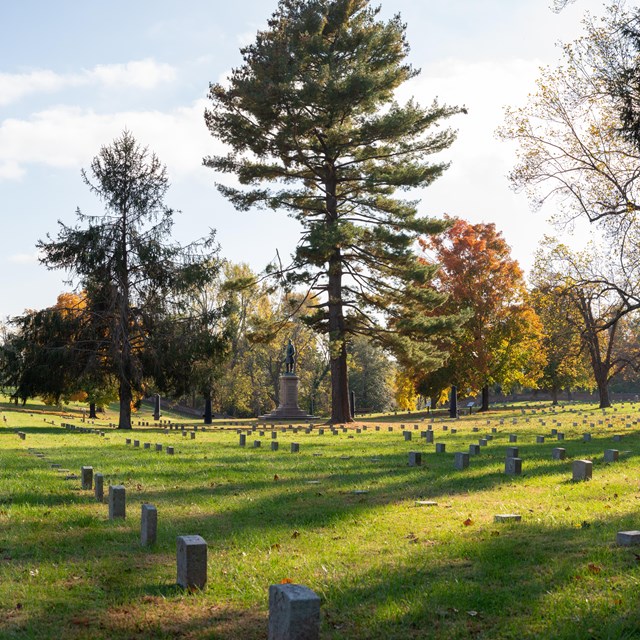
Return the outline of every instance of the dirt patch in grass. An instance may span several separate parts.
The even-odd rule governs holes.
[[[194,600],[187,597],[181,600],[168,600],[160,596],[145,596],[139,604],[113,608],[101,615],[98,626],[105,631],[105,637],[114,638],[153,638],[170,637],[188,640],[214,639],[227,640],[262,640],[267,637],[267,614],[253,610],[242,610],[224,606],[211,606],[198,599]]]

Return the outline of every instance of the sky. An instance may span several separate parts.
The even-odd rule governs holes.
[[[0,0],[0,319],[54,304],[59,293],[72,289],[62,272],[49,270],[38,262],[37,241],[58,235],[58,220],[73,226],[78,208],[86,214],[100,214],[100,203],[82,182],[81,171],[101,149],[127,129],[165,163],[172,183],[165,202],[177,211],[173,237],[184,244],[216,229],[222,256],[260,271],[277,255],[291,255],[301,235],[298,223],[281,212],[261,211],[237,212],[215,190],[216,173],[202,166],[203,157],[221,152],[221,144],[210,136],[203,119],[209,83],[223,81],[231,69],[241,64],[240,48],[253,40],[277,6],[276,0],[186,0],[111,0],[107,2],[81,2],[77,0]],[[459,134],[454,146],[433,161],[451,161],[451,166],[437,182],[418,193],[421,214],[438,217],[447,214],[474,222],[495,222],[525,270],[530,267],[537,244],[544,234],[554,232],[545,221],[550,211],[533,213],[524,194],[513,193],[506,176],[515,162],[514,146],[496,139],[495,130],[502,123],[504,106],[523,105],[542,65],[556,65],[560,57],[558,41],[570,41],[580,35],[582,12],[602,13],[601,0],[577,0],[558,15],[549,10],[549,0],[380,0],[383,18],[400,13],[407,26],[407,39],[411,46],[409,61],[422,73],[399,90],[399,98],[466,106],[469,112],[450,121]]]

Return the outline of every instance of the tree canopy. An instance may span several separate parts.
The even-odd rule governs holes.
[[[306,284],[313,306],[307,322],[329,336],[333,421],[349,421],[347,342],[350,335],[366,334],[397,351],[411,349],[411,340],[423,341],[446,323],[421,311],[435,306],[442,300],[426,285],[436,269],[415,259],[414,244],[419,235],[440,232],[445,224],[419,215],[416,202],[395,197],[395,191],[428,186],[448,167],[445,162],[431,163],[430,156],[451,146],[455,133],[439,124],[464,109],[433,104],[425,109],[412,100],[402,106],[394,98],[395,89],[419,73],[406,62],[409,48],[400,16],[382,22],[368,0],[280,0],[277,10],[253,43],[242,50],[243,65],[233,70],[227,83],[210,85],[211,106],[204,115],[211,134],[228,145],[229,154],[206,158],[204,163],[215,170],[237,176],[241,187],[219,184],[219,190],[241,211],[257,206],[286,211],[302,224],[302,236],[290,265],[274,268],[289,286]],[[431,350],[432,364],[440,358]]]
[[[58,238],[38,242],[43,262],[49,269],[64,269],[86,293],[86,305],[82,313],[89,337],[83,348],[92,352],[103,368],[117,379],[120,404],[119,428],[131,428],[131,407],[137,394],[142,393],[145,374],[144,360],[154,356],[149,350],[151,336],[157,335],[155,325],[167,315],[172,305],[180,302],[179,294],[209,280],[220,269],[213,235],[185,247],[169,241],[173,211],[163,203],[169,185],[166,170],[155,155],[139,145],[130,132],[125,131],[108,146],[104,146],[91,163],[89,172],[82,171],[83,181],[105,206],[105,212],[90,216],[77,210],[78,225],[71,227],[59,222]]]
[[[451,227],[444,234],[421,241],[427,261],[440,266],[434,285],[439,292],[448,295],[443,310],[452,314],[460,314],[462,321],[457,333],[445,337],[442,348],[450,353],[445,366],[422,377],[421,391],[435,399],[439,398],[443,389],[450,384],[456,384],[461,390],[473,393],[483,389],[483,410],[488,409],[488,385],[499,384],[508,389],[518,385],[535,386],[544,363],[544,356],[539,348],[541,333],[540,321],[529,303],[522,270],[511,256],[510,248],[493,224],[471,224],[461,219],[453,219]]]

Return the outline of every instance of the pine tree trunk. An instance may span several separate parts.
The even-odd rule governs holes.
[[[489,386],[487,385],[482,386],[481,405],[480,411],[484,412],[489,410]]]
[[[331,390],[332,398],[331,423],[337,423],[352,422],[349,398],[346,339],[342,300],[342,273],[339,250],[338,249],[329,262],[328,293],[328,310],[330,349]]]
[[[96,410],[96,406],[95,402],[91,402],[89,405],[89,418],[92,419],[96,419],[97,417]]]

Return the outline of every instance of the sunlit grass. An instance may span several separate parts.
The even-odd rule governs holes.
[[[434,420],[435,442],[446,442],[447,453],[439,454],[419,436],[430,422],[421,415],[368,418],[363,433],[278,433],[279,452],[270,452],[271,428],[247,436],[247,448],[239,448],[236,428],[198,430],[195,441],[162,427],[136,428],[128,433],[106,427],[117,420],[111,412],[92,425],[54,415],[4,404],[0,432],[0,638],[266,638],[268,585],[287,579],[312,587],[323,599],[322,637],[334,640],[381,638],[640,638],[640,550],[615,546],[618,530],[640,529],[640,429],[636,423],[640,408],[629,405],[604,413],[584,405],[522,416],[519,408],[505,408],[487,415]],[[203,593],[185,594],[175,586],[175,538],[184,534],[201,534],[209,544],[209,582]],[[105,475],[105,482],[127,486],[127,520],[110,523],[106,504],[100,504],[73,478],[84,464]],[[140,505],[146,501],[157,505],[159,517],[158,543],[151,549],[139,546]],[[453,469],[453,451],[465,451],[487,433],[494,437],[464,472]],[[571,482],[572,459],[593,459],[593,480],[581,483]],[[519,446],[523,476],[504,475],[505,447]],[[59,423],[70,421],[80,427],[103,429],[105,435],[64,430]],[[494,523],[495,514],[521,513],[522,523]],[[423,466],[408,468],[408,451],[422,451]],[[620,462],[603,462],[604,448],[620,449]],[[154,452],[156,442],[175,446],[176,456]],[[551,450],[558,445],[567,449],[566,461],[551,460]],[[164,414],[163,419],[193,426],[198,422]],[[563,443],[550,436],[552,427],[565,432]],[[153,423],[149,409],[133,419]],[[139,439],[139,450],[124,444],[127,437]],[[290,442],[300,442],[300,454],[290,454]],[[438,506],[416,506],[416,500],[434,500]],[[404,442],[401,425],[412,432],[412,441]],[[27,440],[20,441],[14,431],[25,431]],[[592,433],[592,442],[582,442],[584,432]],[[509,433],[518,435],[518,443],[509,444]],[[545,444],[536,444],[536,435],[545,435]],[[69,472],[51,469],[56,462]]]

